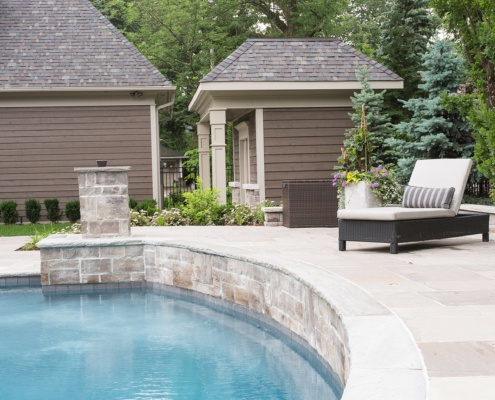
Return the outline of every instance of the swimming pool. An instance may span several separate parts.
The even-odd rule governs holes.
[[[188,399],[264,399],[333,400],[338,398],[338,389],[333,389],[329,383],[307,360],[270,332],[255,326],[243,320],[214,310],[206,306],[148,291],[137,291],[76,295],[43,295],[40,288],[0,289],[0,398],[21,400],[52,399]]]

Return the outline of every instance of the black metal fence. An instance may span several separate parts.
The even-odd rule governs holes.
[[[164,195],[164,200],[165,206],[178,206],[182,201],[182,194],[185,192],[192,192],[196,187],[196,182],[200,172],[196,169],[188,169],[181,167],[164,167],[162,163],[161,172],[161,184]],[[227,184],[234,180],[234,173],[233,168],[227,168],[226,170]]]
[[[478,197],[488,197],[491,187],[490,183],[488,179],[484,178],[478,182],[472,181],[468,181],[465,192],[467,194]]]

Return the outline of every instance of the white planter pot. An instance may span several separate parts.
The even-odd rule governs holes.
[[[379,207],[380,207],[381,203],[379,199],[373,192],[369,183],[362,181],[361,182],[348,184],[344,189],[345,199],[345,208],[348,209]]]

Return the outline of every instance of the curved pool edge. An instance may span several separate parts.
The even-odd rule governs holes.
[[[428,398],[428,380],[421,354],[409,331],[398,317],[358,286],[315,265],[298,262],[287,258],[231,247],[188,241],[148,237],[144,238],[82,239],[78,236],[54,236],[41,242],[42,262],[42,280],[45,286],[52,273],[60,281],[56,283],[48,281],[48,285],[92,283],[82,273],[91,269],[102,271],[104,255],[114,254],[111,270],[116,265],[121,271],[113,276],[116,282],[125,275],[125,266],[144,282],[168,285],[190,290],[231,302],[271,318],[308,343],[332,368],[344,387],[343,400],[386,399],[416,400]],[[66,260],[71,260],[70,269],[63,265]],[[79,274],[76,282],[74,277],[77,270]],[[119,259],[127,255],[128,261]]]

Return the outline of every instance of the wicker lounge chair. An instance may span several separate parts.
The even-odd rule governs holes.
[[[390,243],[390,254],[397,254],[399,243],[448,238],[476,234],[481,234],[484,242],[489,241],[489,214],[459,214],[460,205],[472,164],[471,160],[467,159],[418,160],[409,181],[410,191],[408,197],[404,199],[402,206],[339,210],[337,216],[339,220],[339,250],[346,251],[346,241],[353,241]],[[450,208],[445,202],[441,205],[430,202],[432,195],[432,188],[444,188],[443,193],[446,197],[451,196]],[[452,189],[447,188],[454,188],[452,197]]]

